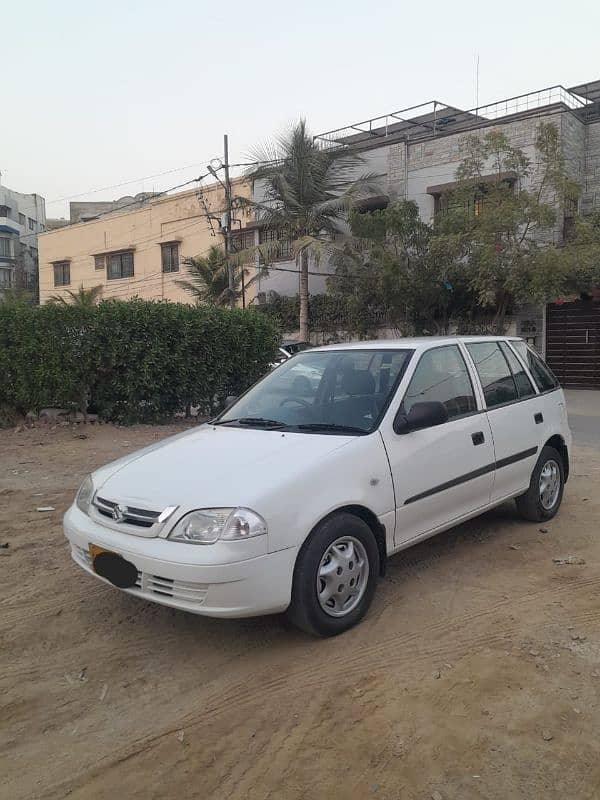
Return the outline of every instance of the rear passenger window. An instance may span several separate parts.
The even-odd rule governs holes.
[[[462,355],[457,345],[449,345],[429,350],[422,356],[412,377],[404,398],[402,406],[403,413],[407,414],[415,403],[434,401],[443,403],[450,419],[476,411],[476,404],[472,384]]]
[[[520,398],[535,396],[535,390],[532,383],[519,360],[505,342],[501,342],[500,347],[508,362],[517,386],[518,393]]]
[[[548,391],[556,388],[560,385],[557,380],[549,369],[539,356],[534,352],[522,341],[511,341],[512,346],[527,365],[538,387],[541,392]]]
[[[516,384],[507,362],[497,342],[481,342],[466,345],[475,363],[482,385],[486,402],[488,408],[504,404],[518,399],[518,393]]]

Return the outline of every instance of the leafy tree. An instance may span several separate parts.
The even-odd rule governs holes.
[[[472,302],[455,261],[450,238],[438,239],[433,228],[420,219],[418,206],[412,201],[400,201],[384,209],[367,214],[351,212],[350,221],[352,237],[339,255],[335,257],[336,273],[329,281],[329,290],[350,298],[354,305],[356,322],[373,319],[373,309],[378,308],[383,312],[388,323],[409,333],[438,333],[447,331],[451,315]]]
[[[98,300],[101,298],[103,287],[100,285],[85,289],[82,284],[77,291],[67,290],[65,295],[53,295],[49,298],[49,302],[52,303],[67,305],[72,305],[83,308],[89,308],[95,306]]]
[[[257,210],[260,221],[267,228],[277,232],[279,243],[261,249],[262,258],[267,264],[272,260],[280,246],[285,243],[290,247],[299,271],[299,318],[300,338],[307,341],[309,334],[308,299],[309,295],[309,263],[318,264],[324,252],[336,249],[332,241],[340,232],[349,212],[359,198],[374,188],[374,175],[356,175],[363,158],[344,147],[320,148],[308,131],[305,120],[300,120],[289,132],[280,136],[271,144],[257,150],[254,156],[263,165],[249,173],[249,177],[262,186],[265,199],[259,203],[249,201]]]
[[[446,198],[445,207],[436,219],[436,235],[441,243],[446,242],[449,249],[454,249],[455,263],[462,267],[464,279],[482,307],[495,309],[494,330],[503,332],[506,313],[517,302],[546,302],[560,294],[572,280],[579,242],[573,241],[562,242],[557,227],[558,211],[577,197],[579,188],[567,175],[558,131],[555,124],[544,122],[539,125],[535,142],[536,156],[534,165],[522,150],[512,145],[501,131],[492,130],[482,136],[469,136],[464,141],[464,157],[457,171],[458,187]]]
[[[190,280],[178,280],[176,283],[196,298],[197,302],[220,306],[230,306],[232,301],[236,302],[243,294],[242,279],[246,288],[251,285],[258,279],[259,273],[247,280],[248,270],[243,267],[233,272],[233,289],[230,289],[227,259],[224,250],[217,246],[212,246],[205,256],[197,256],[185,260],[184,264],[187,268],[190,275]]]

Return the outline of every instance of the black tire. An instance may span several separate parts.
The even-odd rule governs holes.
[[[288,619],[297,627],[308,633],[324,637],[337,635],[356,625],[366,613],[373,599],[380,568],[379,549],[371,528],[361,519],[349,513],[341,512],[333,514],[321,522],[310,535],[300,550],[294,572],[291,602],[287,612]],[[355,607],[349,607],[349,611],[340,610],[341,616],[333,616],[324,610],[319,599],[317,588],[317,577],[332,544],[344,537],[350,537],[361,545],[368,564],[368,574],[365,579],[360,598]],[[353,561],[349,561],[347,569],[342,575],[341,580],[353,580],[354,571],[358,568],[361,575],[365,575]],[[325,580],[321,579],[320,585],[325,586]],[[349,603],[355,602],[350,598]],[[360,559],[361,553],[357,551]]]
[[[527,492],[516,498],[516,504],[519,514],[526,520],[537,522],[548,520],[554,517],[561,505],[565,483],[564,464],[560,453],[553,447],[545,446],[542,450],[532,474],[530,485]],[[553,462],[558,465],[560,482],[556,499],[549,508],[543,505],[540,491],[540,480],[542,471],[546,465]]]

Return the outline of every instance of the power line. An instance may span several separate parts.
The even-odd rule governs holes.
[[[59,202],[63,202],[90,194],[94,194],[111,189],[144,181],[153,178],[175,173],[201,165],[203,161],[177,168],[172,169],[138,178],[125,181],[118,183],[97,188],[92,188],[84,192],[47,201],[45,205],[51,205]]]
[[[157,199],[177,189],[182,188],[192,183],[200,182],[211,173],[206,173],[183,183],[174,186],[153,194],[141,200],[134,200],[130,203],[125,204],[116,208],[106,210],[95,215],[93,219],[87,220],[87,222],[93,222],[104,216],[111,214],[116,214],[132,206],[137,206],[138,210],[142,208],[144,203],[147,203]],[[29,234],[24,234],[19,238],[24,238],[32,236],[37,236],[48,233],[53,233],[57,230],[63,230],[62,227],[57,229],[48,231],[36,232]],[[63,227],[70,228],[70,224]],[[83,224],[79,222],[71,224]]]
[[[60,202],[64,202],[89,195],[98,193],[123,186],[139,183],[154,178],[183,171],[204,164],[212,159],[198,162],[184,166],[167,170],[157,173],[136,178],[101,187],[91,188],[86,191],[63,197],[50,200],[44,200],[45,206],[52,205]],[[240,163],[230,164],[230,168],[246,167],[251,166],[260,166],[278,162],[282,159],[272,159],[274,160],[239,162]],[[26,213],[37,206],[31,205],[22,210],[21,213]]]

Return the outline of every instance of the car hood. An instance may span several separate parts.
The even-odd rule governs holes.
[[[178,505],[182,511],[205,507],[256,507],[265,494],[287,489],[294,477],[307,469],[314,469],[325,456],[354,440],[353,436],[285,432],[220,426],[204,425],[162,441],[110,464],[93,474],[94,483],[99,495],[107,499],[158,511],[170,505]]]

